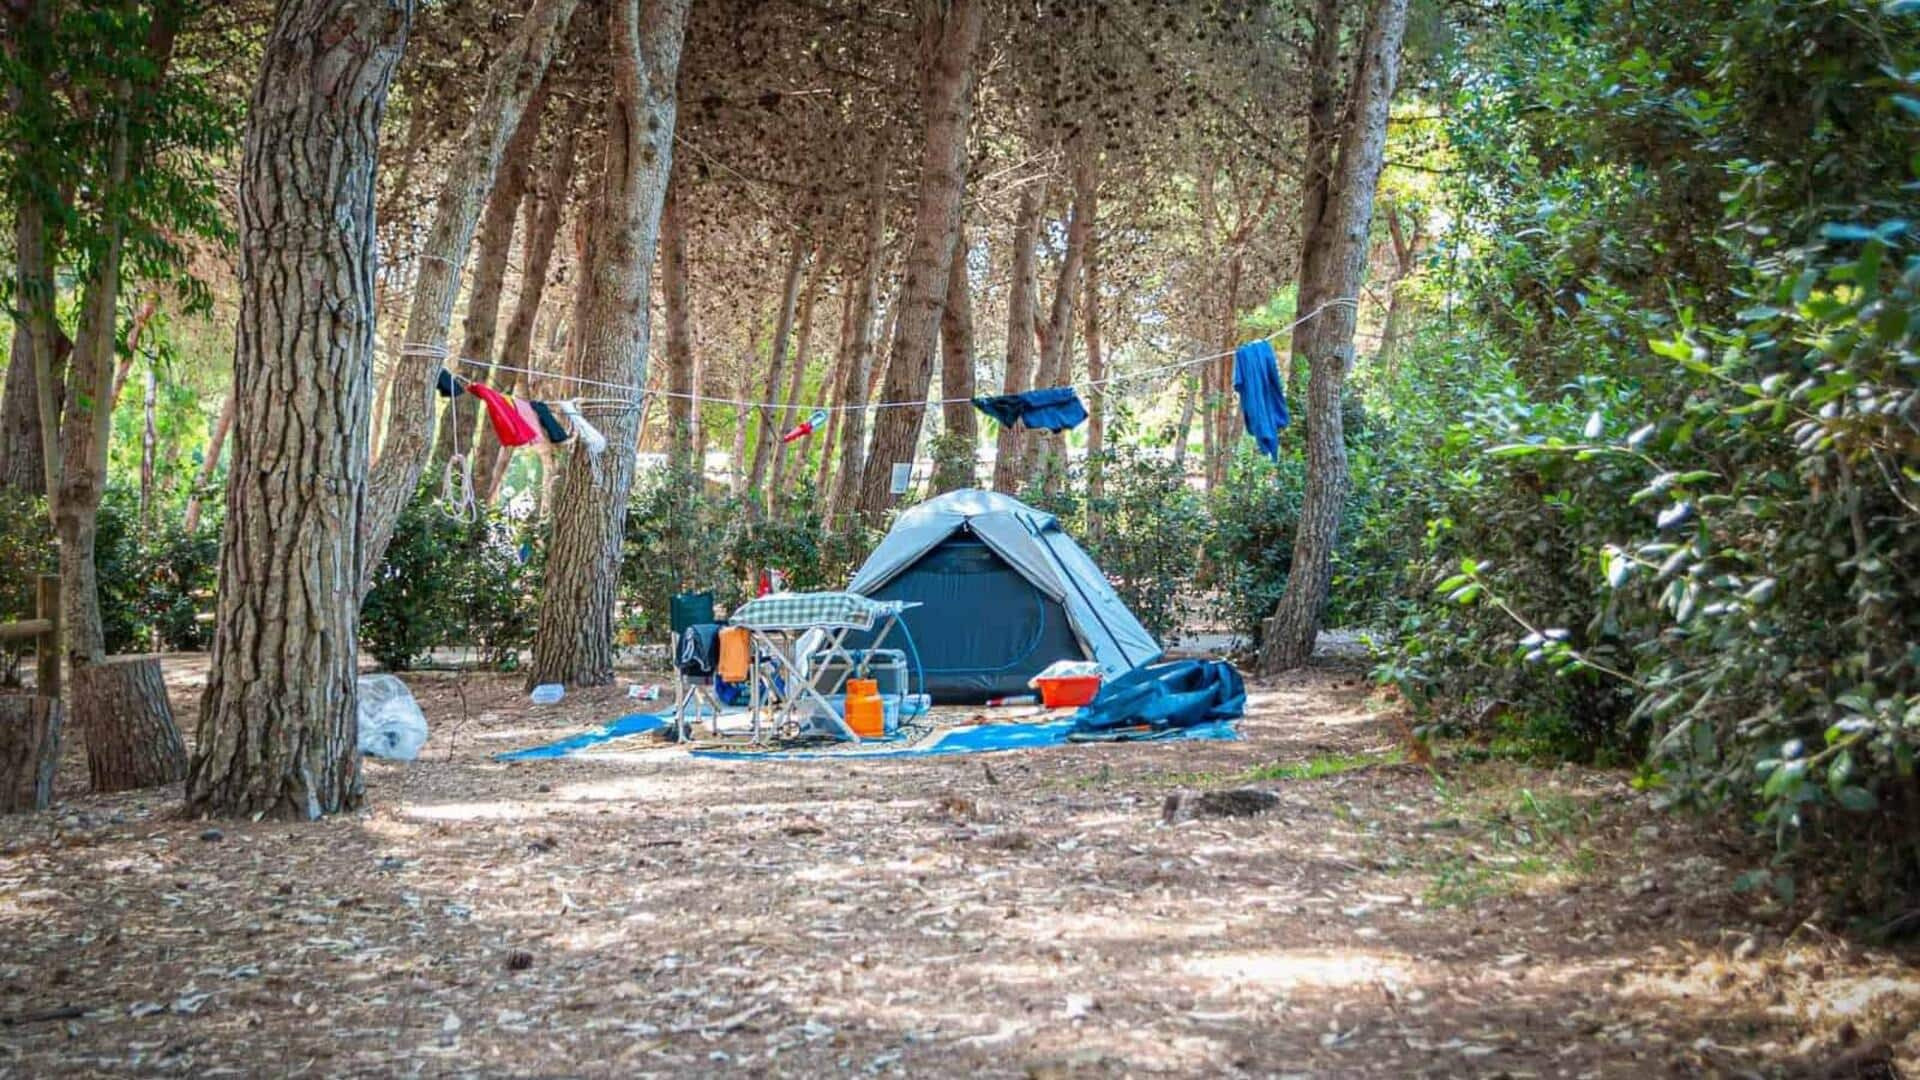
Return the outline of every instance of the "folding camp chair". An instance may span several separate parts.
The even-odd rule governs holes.
[[[721,707],[712,685],[713,674],[690,675],[681,669],[678,653],[683,633],[693,626],[715,623],[713,595],[709,592],[677,594],[670,599],[670,625],[673,635],[668,651],[675,673],[676,692],[673,716],[674,730],[677,741],[687,741],[691,735],[691,720],[699,718],[701,708],[706,707],[717,720]],[[688,717],[690,706],[694,716]]]

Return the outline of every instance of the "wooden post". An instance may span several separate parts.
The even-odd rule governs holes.
[[[36,601],[37,617],[51,625],[36,641],[37,677],[36,693],[41,696],[55,698],[60,697],[61,667],[60,630],[60,577],[56,574],[40,575],[37,581]]]

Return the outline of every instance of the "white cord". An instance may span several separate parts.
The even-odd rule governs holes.
[[[705,395],[697,392],[641,391],[641,399],[635,400],[631,386],[537,368],[518,366],[467,357],[450,357],[445,347],[418,343],[404,343],[398,347],[398,355],[453,359],[460,363],[560,380],[576,384],[621,391],[627,395],[619,398],[580,398],[579,403],[638,405],[647,393],[704,404],[723,405],[745,410],[787,408],[786,403],[765,403]],[[1064,385],[1078,389],[1089,389],[1122,382],[1139,380],[1235,355],[1236,348],[1138,371]],[[832,412],[871,411],[892,408],[941,406],[971,402],[971,398],[957,397],[920,401],[889,401],[858,405],[832,404],[818,406]],[[1330,300],[1278,330],[1257,340],[1272,341],[1288,333],[1332,307],[1341,306],[1358,307],[1358,298],[1344,297]]]

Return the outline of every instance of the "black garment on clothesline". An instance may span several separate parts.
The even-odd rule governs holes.
[[[1072,386],[1062,386],[1009,395],[977,397],[971,401],[975,408],[993,418],[1004,427],[1023,425],[1030,429],[1054,432],[1063,431],[1076,427],[1087,420],[1088,414]]]

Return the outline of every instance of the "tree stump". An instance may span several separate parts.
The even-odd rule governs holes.
[[[187,756],[172,713],[159,661],[151,657],[120,657],[78,667],[72,680],[73,718],[84,732],[92,790],[105,793],[157,786],[181,780],[186,776]]]
[[[0,694],[0,814],[45,809],[50,803],[54,777],[59,758],[59,739],[63,715],[61,703],[55,698],[29,694]]]

